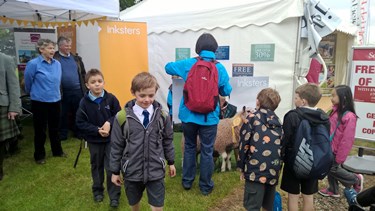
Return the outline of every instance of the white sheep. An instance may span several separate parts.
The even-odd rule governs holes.
[[[231,152],[234,148],[236,160],[238,157],[239,133],[239,132],[244,122],[246,122],[247,111],[244,106],[242,111],[237,113],[234,117],[220,120],[218,126],[217,134],[214,145],[214,162],[220,154],[222,158],[221,172],[225,172],[226,168],[231,171],[231,163],[230,159],[231,155]],[[184,142],[185,144],[184,136],[182,136],[181,142],[182,152],[182,156],[184,152]],[[200,142],[198,136],[197,141],[197,157],[200,152]]]

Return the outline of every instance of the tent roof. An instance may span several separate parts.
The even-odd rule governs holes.
[[[113,0],[74,0],[0,0],[0,12],[1,16],[18,20],[38,21],[47,22],[63,22],[73,20],[85,20],[100,17],[98,16],[119,17],[119,0]]]
[[[168,0],[145,0],[132,7],[120,12],[120,19],[127,21],[147,22],[148,29],[148,33],[158,33],[178,31],[183,32],[188,30],[197,31],[201,29],[228,28],[233,26],[244,27],[252,24],[260,26],[269,23],[279,23],[284,20],[291,17],[299,17],[303,15],[303,0],[213,0],[192,0],[188,1]]]
[[[351,23],[342,21],[336,29],[338,31],[352,36],[356,36],[357,30],[358,32],[358,27],[354,25]]]

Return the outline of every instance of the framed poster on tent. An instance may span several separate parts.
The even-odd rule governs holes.
[[[323,79],[323,68],[321,71],[319,79],[319,82],[324,81],[323,85],[321,86],[323,94],[330,94],[332,89],[335,85],[335,59],[337,40],[337,35],[335,34],[330,34],[322,38],[321,42],[319,44],[318,50],[320,54],[324,60],[325,63],[327,68],[327,77]]]
[[[332,64],[335,63],[335,59],[336,43],[336,34],[331,34],[322,38],[322,40],[320,41],[318,49],[320,54],[326,63]]]
[[[14,39],[16,55],[16,59],[19,75],[21,94],[25,93],[24,92],[24,85],[23,80],[24,76],[24,72],[27,62],[34,58],[39,56],[39,53],[37,52],[36,45],[39,39],[43,38],[44,39],[49,39],[55,42],[56,38],[55,29],[49,29],[27,28],[14,28]]]
[[[71,52],[75,54],[77,54],[76,45],[76,26],[69,26],[65,27],[58,27],[57,30],[57,37],[63,36],[67,38],[71,39],[72,42],[71,47]]]

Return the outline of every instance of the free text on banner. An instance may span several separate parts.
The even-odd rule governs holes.
[[[147,30],[146,23],[124,22],[98,21],[99,30],[100,61],[101,67],[101,71],[103,72],[105,80],[105,89],[115,95],[119,99],[121,107],[128,101],[133,98],[132,94],[130,93],[131,81],[134,76],[139,73],[144,71],[148,71],[148,59],[147,36]]]
[[[365,47],[353,47],[353,56],[351,74],[351,88],[353,92],[356,112],[359,118],[357,121],[356,134],[356,138],[361,138],[363,139],[375,141],[375,109],[374,111],[375,103],[375,48]]]

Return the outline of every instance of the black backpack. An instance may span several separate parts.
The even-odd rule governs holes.
[[[323,124],[319,124],[313,125],[306,119],[302,118],[300,123],[296,132],[293,148],[293,152],[291,157],[290,157],[289,161],[294,171],[296,176],[301,179],[323,179],[329,172],[334,160],[334,156],[331,147],[329,132]],[[298,109],[296,113],[299,113]]]

